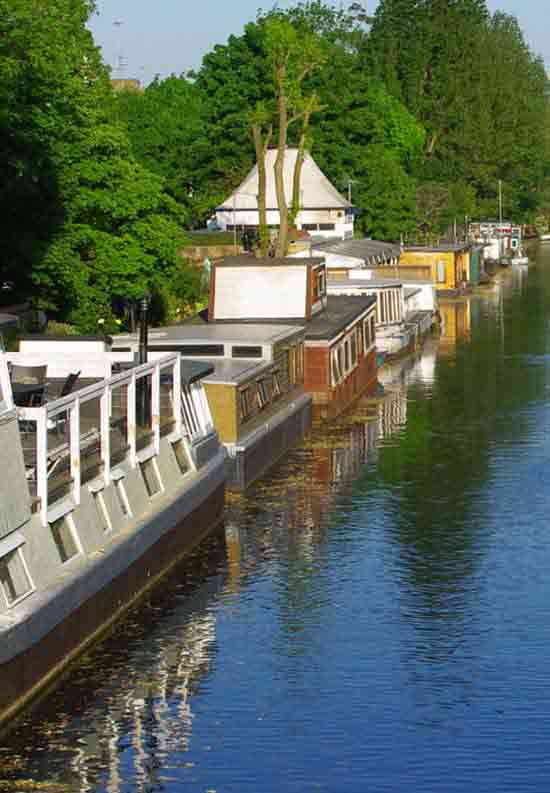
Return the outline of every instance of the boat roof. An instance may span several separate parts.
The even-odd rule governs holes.
[[[201,322],[200,324],[181,324],[152,329],[148,335],[148,347],[162,346],[166,344],[210,344],[214,343],[259,344],[274,344],[303,330],[302,324],[291,324],[261,323],[257,319],[256,323],[230,323],[222,321]],[[138,333],[115,336],[112,349],[116,349],[123,345],[139,342]]]

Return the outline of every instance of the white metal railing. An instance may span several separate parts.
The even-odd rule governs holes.
[[[50,464],[48,445],[48,428],[63,416],[69,424],[69,440],[66,446],[66,459],[70,466],[71,495],[75,504],[80,503],[81,471],[81,459],[84,437],[81,433],[81,410],[85,404],[95,399],[99,400],[99,426],[97,430],[101,460],[101,475],[106,486],[111,482],[111,433],[113,413],[113,395],[126,386],[126,442],[125,456],[132,467],[136,467],[143,452],[137,450],[138,417],[136,407],[136,398],[141,381],[150,396],[144,401],[146,412],[141,425],[150,428],[151,442],[147,448],[152,456],[160,453],[161,419],[161,378],[164,373],[171,372],[173,386],[168,389],[171,421],[173,428],[172,438],[185,437],[194,442],[213,431],[212,418],[202,384],[198,382],[187,385],[181,385],[181,356],[175,353],[118,374],[38,407],[17,407],[19,422],[34,422],[36,431],[30,434],[35,438],[36,463],[35,468],[37,497],[42,521],[46,525],[48,512],[48,483]],[[150,392],[147,382],[147,377],[151,377]]]

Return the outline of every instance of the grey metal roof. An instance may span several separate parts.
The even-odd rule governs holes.
[[[328,253],[364,259],[382,255],[390,258],[399,256],[401,250],[398,244],[383,242],[367,238],[360,239],[340,240],[328,240],[324,242],[315,242],[312,246],[312,250],[322,253]]]
[[[340,296],[328,295],[327,308],[316,314],[310,321],[305,324],[306,332],[306,340],[330,340],[341,333],[351,322],[368,308],[376,303],[376,295],[350,296]]]
[[[459,252],[470,248],[471,244],[467,241],[462,243],[441,243],[437,245],[411,245],[403,247],[405,251],[422,252]]]
[[[261,360],[255,361],[236,359],[221,359],[212,362],[213,372],[204,380],[208,383],[238,385],[254,377],[259,376],[262,372],[273,368],[273,363]],[[182,359],[182,364],[187,362],[186,359]]]
[[[327,280],[327,286],[328,290],[337,290],[340,288],[344,289],[349,286],[356,288],[373,289],[391,287],[398,287],[403,285],[403,280],[396,278],[385,278],[373,276],[372,278],[343,278],[339,279],[330,277],[330,271]]]
[[[240,256],[231,256],[227,257],[222,261],[214,265],[214,268],[223,267],[248,266],[253,267],[264,266],[268,267],[281,266],[302,266],[305,264],[312,265],[316,265],[324,263],[323,257],[312,257],[308,256],[298,257],[280,257],[282,258],[268,257],[258,258],[252,255],[242,255]]]
[[[189,384],[206,377],[213,372],[213,367],[211,363],[202,361],[190,361],[181,359],[181,377],[182,381]]]
[[[197,324],[183,324],[151,329],[148,335],[148,346],[152,347],[178,343],[185,344],[210,344],[214,343],[257,344],[273,344],[289,336],[299,333],[302,329],[301,325],[260,323],[254,324],[213,322]],[[134,343],[138,342],[138,334],[129,334],[115,337],[116,341],[115,346]]]

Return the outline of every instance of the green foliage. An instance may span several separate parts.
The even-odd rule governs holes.
[[[497,212],[497,187],[499,179],[503,181],[506,196],[505,213],[519,221],[532,217],[538,203],[536,186],[544,180],[550,158],[548,135],[548,82],[542,62],[531,53],[514,18],[500,12],[490,15],[484,0],[422,0],[381,0],[377,8],[366,55],[369,67],[426,129],[426,142],[422,158],[417,162],[416,175],[420,182],[439,183],[451,191],[456,184],[468,185],[476,196],[463,197],[453,209],[475,208],[484,215],[495,216]]]
[[[176,265],[182,210],[165,191],[162,176],[150,172],[134,158],[124,127],[111,116],[113,99],[108,73],[85,25],[94,4],[85,0],[52,0],[46,4],[36,0],[0,0],[2,34],[0,41],[0,76],[5,99],[1,130],[4,140],[11,141],[1,154],[9,179],[4,182],[0,199],[5,210],[2,219],[9,240],[5,253],[5,271],[13,270],[18,281],[25,277],[32,285],[34,304],[86,331],[97,330],[97,319],[104,319],[109,329],[117,327],[111,304],[115,296],[136,297],[168,278]]]

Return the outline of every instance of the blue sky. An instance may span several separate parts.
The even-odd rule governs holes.
[[[246,22],[255,18],[258,7],[269,8],[275,3],[258,0],[203,0],[197,3],[192,0],[157,0],[149,3],[142,0],[98,0],[99,15],[93,18],[90,25],[98,45],[102,47],[104,59],[112,67],[121,53],[126,61],[125,76],[138,78],[146,84],[157,74],[165,76],[173,72],[177,74],[199,66],[202,58],[216,43],[224,43],[231,33],[239,33]],[[515,15],[518,19],[534,52],[542,55],[550,67],[550,23],[549,0],[487,0],[492,11],[499,9]],[[279,0],[278,7],[285,8],[294,3],[289,0]],[[376,4],[373,0],[364,3],[371,12]],[[124,23],[117,28],[114,23],[119,20]]]

